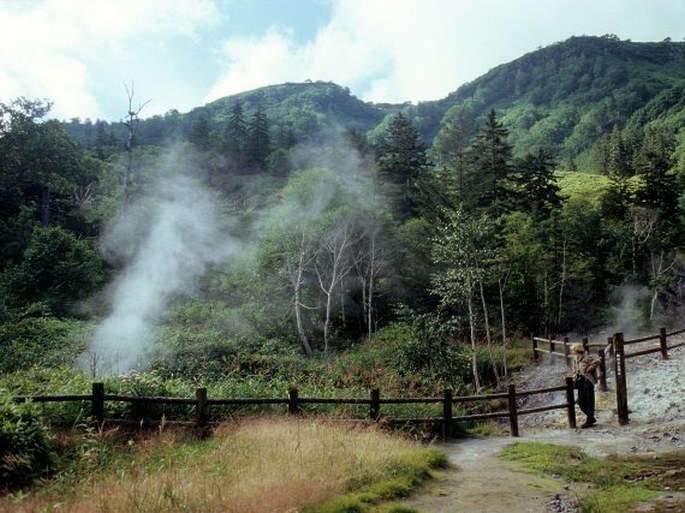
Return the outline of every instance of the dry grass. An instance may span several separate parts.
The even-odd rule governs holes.
[[[103,471],[100,475],[82,476],[71,490],[58,496],[47,487],[36,496],[13,501],[8,498],[0,501],[0,511],[25,512],[46,512],[53,511],[82,513],[167,512],[219,512],[254,513],[296,511],[325,501],[368,484],[381,482],[388,477],[388,469],[406,467],[427,470],[431,457],[428,451],[408,441],[391,436],[377,429],[357,428],[317,421],[276,419],[255,419],[221,425],[210,440],[181,443],[171,435],[136,442],[135,455],[125,464]]]

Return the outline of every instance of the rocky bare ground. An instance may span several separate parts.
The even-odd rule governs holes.
[[[627,359],[626,366],[630,423],[621,427],[616,416],[613,371],[607,372],[608,392],[597,392],[597,425],[589,429],[568,429],[566,413],[563,409],[520,416],[519,423],[521,436],[517,439],[507,436],[460,440],[440,445],[449,455],[453,469],[404,503],[424,513],[454,513],[458,512],[489,513],[504,511],[511,513],[540,512],[571,513],[577,511],[578,499],[588,490],[585,484],[567,484],[552,477],[534,476],[521,471],[514,463],[506,462],[496,456],[504,446],[520,440],[537,441],[576,446],[589,454],[603,456],[614,454],[645,454],[685,450],[685,346],[669,352],[669,360],[661,360],[658,353]],[[525,390],[560,385],[568,371],[562,361],[552,364],[543,358],[541,362],[523,370],[512,377],[518,389]],[[641,504],[635,511],[647,512],[666,511],[685,511],[685,490],[672,490],[651,504]],[[564,402],[564,395],[560,393],[531,397],[521,408]],[[577,409],[578,425],[585,419]],[[638,350],[633,346],[628,351]]]

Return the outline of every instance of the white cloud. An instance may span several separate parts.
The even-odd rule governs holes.
[[[228,39],[223,46],[223,55],[225,70],[212,87],[206,97],[207,101],[265,85],[289,81],[298,82],[306,80],[330,80],[355,89],[375,76],[381,76],[393,66],[388,61],[394,57],[381,38],[375,38],[371,18],[360,16],[357,10],[342,9],[338,6],[330,23],[320,28],[314,40],[302,45],[296,45],[294,34],[289,30],[282,27],[273,26],[266,33],[259,37]]]
[[[101,98],[96,98],[96,89],[102,89],[100,71],[108,67],[115,67],[120,59],[126,66],[117,72],[136,75],[149,72],[150,62],[134,61],[142,40],[152,38],[163,39],[174,34],[196,39],[199,27],[209,25],[221,17],[212,0],[119,0],[115,2],[107,0],[43,0],[33,1],[0,1],[0,17],[3,21],[3,29],[0,33],[0,99],[7,100],[20,96],[47,98],[54,102],[53,115],[61,118],[85,113],[93,118],[105,114]],[[129,77],[123,75],[116,86],[123,92],[123,85]]]
[[[685,16],[685,3],[680,0],[659,0],[658,5],[637,0],[575,0],[571,2],[559,0],[520,0],[515,2],[499,0],[337,0],[334,5],[332,18],[308,44],[296,45],[290,32],[274,27],[261,37],[226,41],[224,48],[225,69],[208,94],[207,101],[268,84],[309,79],[330,80],[349,87],[357,96],[374,101],[416,101],[442,98],[462,84],[476,78],[497,65],[507,62],[539,47],[563,40],[573,35],[597,35],[615,33],[624,39],[659,40],[669,35],[677,39],[683,36],[681,24]]]
[[[105,117],[113,120],[125,107],[124,84],[136,83],[136,99],[151,100],[142,115],[162,113],[174,108],[182,111],[223,96],[285,81],[330,80],[350,88],[353,93],[364,100],[397,102],[438,99],[491,69],[537,48],[576,35],[600,35],[613,32],[623,39],[658,41],[668,36],[679,42],[685,35],[682,22],[685,17],[684,0],[443,0],[331,0],[330,17],[309,41],[303,42],[297,26],[274,26],[246,36],[250,18],[242,18],[242,25],[225,23],[231,13],[238,17],[240,1],[225,0],[0,0],[0,102],[21,96],[54,100],[53,116]],[[286,0],[289,9],[304,11],[312,6],[303,0]]]
[[[236,38],[226,41],[222,46],[222,55],[226,62],[227,70],[216,82],[209,91],[206,100],[210,101],[226,95],[236,93],[274,83],[288,80],[297,75],[296,68],[304,72],[303,63],[298,63],[296,57],[297,51],[293,46],[291,33],[273,26],[266,34],[259,38],[248,37],[244,38]]]

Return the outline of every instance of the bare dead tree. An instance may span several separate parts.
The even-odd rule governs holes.
[[[347,222],[343,222],[327,233],[321,242],[321,247],[315,262],[315,269],[321,289],[325,297],[324,342],[324,353],[328,355],[330,336],[330,329],[332,310],[332,300],[334,291],[352,269],[355,263],[354,259],[350,258],[349,249],[356,241],[352,228]]]
[[[130,190],[132,182],[133,170],[133,148],[139,122],[139,114],[145,106],[150,100],[140,103],[137,108],[133,108],[133,99],[135,94],[133,83],[131,86],[125,85],[128,101],[128,110],[126,120],[122,122],[127,128],[128,132],[125,144],[125,149],[127,153],[127,163],[123,179],[123,200],[122,211],[125,216],[130,200]]]
[[[659,212],[655,209],[640,207],[633,207],[631,212],[633,231],[631,239],[632,259],[632,266],[633,274],[637,274],[637,259],[638,249],[647,243],[658,227],[659,216]]]
[[[74,187],[73,192],[73,198],[75,202],[80,208],[93,203],[95,201],[96,197],[95,185],[93,181],[84,186]]]
[[[653,252],[650,259],[651,267],[652,296],[650,302],[650,321],[654,321],[656,316],[656,311],[660,294],[664,288],[664,283],[668,281],[668,275],[672,274],[678,260],[677,256],[668,255],[670,262],[667,262],[667,256],[663,249],[657,254]]]
[[[304,326],[303,309],[315,309],[306,305],[302,299],[302,291],[305,281],[305,272],[307,268],[314,259],[314,255],[311,249],[311,241],[307,236],[306,231],[303,227],[301,230],[297,247],[297,257],[288,261],[286,272],[288,276],[289,284],[293,292],[293,309],[295,317],[298,337],[307,356],[313,355],[313,350]]]
[[[357,254],[354,259],[355,271],[361,287],[363,315],[367,330],[367,338],[371,340],[374,330],[374,301],[378,296],[377,286],[377,281],[387,264],[388,258],[388,251],[378,242],[380,229],[374,226],[358,244]]]

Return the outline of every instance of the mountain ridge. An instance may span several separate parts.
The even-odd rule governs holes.
[[[512,61],[498,65],[483,75],[459,87],[440,100],[401,104],[365,102],[353,95],[348,88],[326,81],[291,82],[266,86],[217,99],[183,114],[173,110],[164,115],[141,119],[138,144],[162,144],[167,140],[188,139],[194,122],[206,118],[217,139],[221,137],[221,127],[225,125],[236,102],[241,102],[247,117],[260,107],[265,111],[272,131],[290,130],[298,142],[315,139],[330,131],[352,128],[373,136],[383,130],[389,116],[402,111],[413,123],[429,147],[446,121],[461,114],[478,125],[493,108],[509,132],[514,154],[521,155],[544,147],[563,161],[577,160],[582,168],[592,167],[597,149],[612,131],[628,129],[655,123],[664,125],[674,132],[685,123],[685,42],[639,42],[623,41],[612,35],[600,36],[576,36],[527,53]],[[87,138],[80,127],[65,123],[67,130],[80,144],[92,145],[94,137]],[[122,124],[112,123],[109,127],[117,134],[123,130]]]

